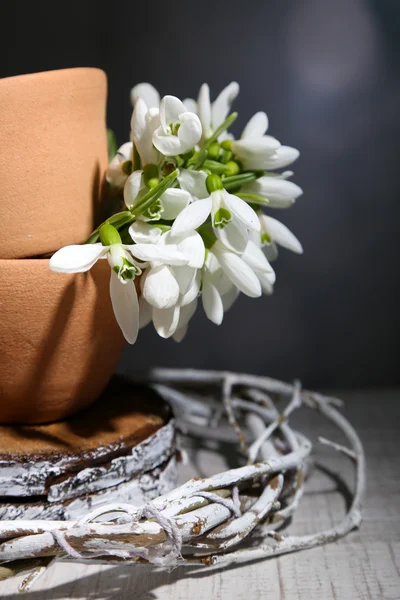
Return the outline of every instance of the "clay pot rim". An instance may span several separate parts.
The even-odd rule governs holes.
[[[82,66],[80,67],[76,67],[57,69],[47,70],[30,73],[16,75],[0,78],[0,87],[3,82],[9,82],[13,80],[22,80],[27,81],[38,78],[38,77],[42,78],[45,76],[47,77],[62,76],[66,73],[74,72],[78,74],[80,72],[85,72],[89,71],[102,73],[106,78],[107,76],[104,70],[100,68],[96,67],[86,67]]]

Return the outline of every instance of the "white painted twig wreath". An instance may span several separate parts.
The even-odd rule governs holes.
[[[0,561],[12,570],[13,561],[26,561],[26,566],[35,567],[20,586],[26,592],[51,561],[66,557],[83,560],[125,561],[135,565],[150,564],[168,567],[188,565],[222,565],[269,557],[313,547],[333,541],[360,525],[365,482],[365,461],[363,447],[355,430],[336,408],[341,401],[301,389],[298,383],[291,385],[266,377],[225,372],[171,369],[155,369],[147,381],[173,406],[178,422],[185,424],[189,432],[195,426],[197,435],[203,427],[205,436],[218,435],[216,425],[226,417],[237,433],[242,451],[248,456],[248,464],[207,478],[196,478],[140,508],[125,504],[110,504],[99,508],[77,521],[0,521]],[[291,516],[296,510],[303,493],[307,460],[311,451],[311,444],[305,436],[291,428],[287,418],[302,404],[318,411],[337,426],[348,440],[348,448],[320,437],[321,442],[349,457],[355,465],[356,476],[352,503],[344,519],[331,529],[304,536],[286,535],[275,531],[276,527]],[[250,534],[256,527],[262,540],[252,544]],[[276,399],[289,399],[283,411],[277,410]],[[247,446],[244,430],[251,434],[251,443]]]

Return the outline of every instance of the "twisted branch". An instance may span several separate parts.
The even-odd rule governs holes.
[[[196,478],[141,508],[125,504],[104,506],[76,521],[0,521],[0,562],[8,566],[2,569],[13,573],[13,560],[20,567],[22,560],[32,565],[32,560],[49,561],[66,557],[78,560],[127,561],[137,565],[148,563],[164,566],[191,565],[222,565],[283,554],[328,543],[346,534],[360,524],[365,482],[365,460],[362,446],[354,427],[336,410],[341,401],[305,390],[301,391],[298,383],[291,385],[267,377],[211,371],[157,369],[153,372],[148,382],[171,403],[178,418],[190,428],[194,426],[207,437],[211,428],[226,420],[231,424],[239,439],[241,449],[248,459],[248,464],[207,478]],[[351,458],[356,470],[355,486],[352,504],[343,520],[330,529],[309,535],[295,536],[278,534],[272,529],[277,521],[282,521],[295,513],[304,491],[305,465],[311,451],[311,444],[305,436],[291,428],[288,416],[302,404],[319,412],[337,426],[348,440],[349,448],[322,438],[321,442]],[[44,569],[42,562],[23,583],[23,591],[27,590]],[[263,535],[261,543],[242,547],[255,528]],[[280,412],[273,399],[289,399],[286,409]],[[219,403],[214,390],[219,389]]]

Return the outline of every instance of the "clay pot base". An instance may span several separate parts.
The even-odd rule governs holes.
[[[115,377],[100,398],[89,408],[63,421],[45,425],[13,426],[0,426],[0,519],[76,519],[92,507],[109,502],[128,502],[140,505],[176,486],[177,467],[175,439],[175,424],[169,407],[155,392],[144,386],[138,386],[123,378]]]

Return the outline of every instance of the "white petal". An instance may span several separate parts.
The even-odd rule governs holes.
[[[227,312],[232,306],[237,299],[240,293],[237,287],[233,285],[232,285],[230,290],[227,293],[222,296],[222,300],[224,312]]]
[[[243,164],[244,169],[257,170],[263,170],[267,168],[267,163],[269,158],[280,146],[280,142],[271,136],[265,135],[263,137],[256,139],[246,139],[236,140],[232,142],[232,152],[240,158]]]
[[[272,170],[276,169],[283,168],[294,162],[299,156],[299,151],[294,148],[286,146],[282,146],[271,156],[265,160],[265,170]]]
[[[279,204],[282,200],[284,202],[288,200],[293,201],[302,195],[303,191],[300,187],[291,181],[272,176],[262,176],[254,182],[243,187],[243,191],[249,191],[249,193],[253,193],[264,196],[270,202],[269,206],[273,206],[274,201]]]
[[[180,185],[182,189],[187,191],[193,198],[198,199],[204,199],[209,197],[209,193],[206,186],[207,173],[203,171],[198,171],[185,169],[181,169],[178,179]]]
[[[221,242],[225,246],[229,249],[235,252],[241,253],[245,250],[248,240],[248,229],[238,220],[232,220],[222,228],[213,228],[214,234]]]
[[[139,307],[137,294],[135,286],[134,280],[131,280],[126,283],[121,283],[118,278],[117,274],[111,270],[110,289],[110,293],[112,305],[115,317],[120,327],[125,338],[130,344],[134,344],[137,338],[139,327]]]
[[[162,206],[162,218],[168,220],[174,220],[180,213],[190,202],[191,197],[189,193],[183,189],[175,188],[169,188],[161,195],[160,199]]]
[[[157,153],[153,147],[153,143],[152,138],[155,128],[159,126],[159,120],[158,111],[154,109],[150,113],[144,101],[140,98],[138,98],[133,111],[131,121],[131,137],[135,144],[143,164],[156,163],[158,159]]]
[[[265,295],[271,295],[273,292],[273,286],[267,274],[259,272],[257,274],[259,278],[261,284],[262,290]]]
[[[238,219],[247,227],[256,231],[260,231],[260,223],[257,215],[255,211],[243,200],[236,196],[232,194],[225,194],[225,201],[228,208],[234,216]]]
[[[236,254],[227,250],[218,240],[214,245],[212,249],[216,255],[221,266],[236,286],[246,295],[250,297],[256,297],[260,296],[262,292],[260,282],[259,280],[251,268]]]
[[[186,112],[185,108],[183,104],[176,96],[167,95],[162,98],[160,105],[160,113],[161,125],[166,134],[171,124],[178,122],[181,114]]]
[[[163,309],[153,308],[153,323],[156,330],[158,334],[161,337],[166,339],[172,336],[176,331],[179,320],[180,313],[180,309],[179,305],[175,305],[167,309]]]
[[[134,107],[139,97],[140,98],[143,99],[148,109],[154,107],[159,108],[160,102],[160,96],[158,92],[154,86],[147,82],[143,82],[133,87],[131,91],[131,102]]]
[[[194,281],[196,274],[196,270],[188,266],[184,266],[182,267],[177,267],[173,268],[173,273],[176,280],[178,282],[180,294],[185,295],[191,287]]]
[[[204,282],[202,293],[202,301],[204,310],[206,314],[207,318],[217,325],[220,325],[222,322],[224,313],[222,300],[220,295],[218,291],[214,285],[206,279]]]
[[[268,118],[265,112],[256,112],[253,116],[248,122],[243,131],[241,137],[243,139],[254,139],[262,137],[266,132],[268,128]]]
[[[201,272],[197,270],[196,276],[191,286],[187,292],[180,298],[180,303],[181,307],[185,306],[193,301],[198,295],[200,290],[201,280]]]
[[[145,327],[151,322],[152,318],[152,312],[153,308],[145,299],[141,294],[139,300],[139,330]]]
[[[203,130],[203,137],[206,138],[210,136],[212,132],[211,129],[211,113],[210,92],[209,87],[205,82],[200,88],[197,103],[197,112],[199,116],[202,126]]]
[[[180,153],[185,153],[192,149],[200,140],[202,136],[202,126],[199,118],[195,113],[185,112],[180,115],[180,119],[181,125],[178,131],[178,138],[181,143]]]
[[[129,141],[121,145],[117,152],[117,156],[119,157],[122,162],[128,160],[132,159],[132,150],[133,146],[131,141]]]
[[[242,255],[242,259],[254,270],[258,270],[268,272],[274,271],[273,270],[261,248],[256,245],[253,241],[249,240],[249,241],[243,254]]]
[[[205,257],[205,248],[203,240],[198,232],[194,231],[186,236],[182,241],[178,242],[178,249],[185,257],[189,259],[188,266],[196,268],[200,268],[203,266]]]
[[[175,342],[179,343],[183,340],[187,333],[188,329],[188,325],[186,325],[176,330],[172,337]]]
[[[278,244],[296,253],[302,254],[303,250],[301,244],[294,234],[281,222],[269,216],[263,215],[263,226],[269,234],[272,239]]]
[[[195,313],[197,308],[198,301],[196,297],[191,303],[186,305],[183,308],[181,304],[180,314],[177,329],[181,329],[183,327],[187,326],[187,325]]]
[[[145,261],[156,261],[171,265],[187,265],[189,259],[184,256],[178,249],[176,245],[165,246],[158,244],[140,243],[142,244],[128,245],[125,246],[132,254],[134,256],[140,260]]]
[[[171,234],[174,236],[181,236],[196,229],[206,221],[211,211],[212,201],[210,197],[206,199],[194,202],[188,206],[179,214],[171,228]]]
[[[124,199],[125,205],[130,209],[136,201],[138,197],[140,191],[144,186],[143,175],[143,171],[137,170],[130,175],[126,181],[124,188]]]
[[[157,149],[165,156],[174,156],[180,154],[182,145],[178,137],[173,135],[166,135],[163,130],[161,126],[154,131],[152,138],[152,142]]]
[[[263,245],[262,250],[266,257],[268,261],[273,261],[277,259],[278,257],[279,252],[278,251],[278,247],[274,241],[271,242],[271,243]]]
[[[60,249],[50,258],[49,265],[50,269],[56,272],[69,273],[86,272],[96,263],[98,259],[105,255],[108,251],[108,247],[103,246],[99,243],[97,244],[71,245]]]
[[[148,302],[154,307],[161,309],[169,308],[176,304],[179,297],[179,286],[170,268],[164,264],[150,269],[146,276],[143,288],[143,294],[147,302]]]
[[[197,105],[197,101],[192,98],[187,98],[183,100],[184,108],[185,106],[186,111],[196,113],[194,114],[198,114]]]
[[[156,243],[160,238],[162,234],[161,229],[155,226],[152,226],[142,221],[135,221],[129,228],[129,234],[134,242],[139,243]]]
[[[227,87],[223,89],[212,105],[211,114],[212,122],[212,126],[214,130],[226,119],[230,112],[232,103],[236,98],[239,93],[239,84],[236,82],[231,82]]]

